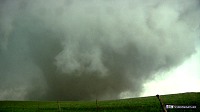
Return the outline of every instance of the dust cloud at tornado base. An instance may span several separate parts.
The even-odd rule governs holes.
[[[187,0],[171,0],[167,1],[153,0],[149,1],[141,0],[88,0],[81,1],[63,0],[56,1],[52,0],[1,0],[0,3],[0,94],[0,100],[81,100],[108,99],[114,99],[119,98],[120,94],[127,91],[131,92],[134,96],[140,96],[142,89],[142,85],[148,79],[158,72],[165,72],[179,65],[186,59],[195,53],[195,42],[199,39],[200,9],[198,0],[189,1]]]

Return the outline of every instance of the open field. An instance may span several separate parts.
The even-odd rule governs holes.
[[[134,98],[117,100],[101,101],[49,101],[0,101],[0,112],[78,112],[89,112],[93,111],[104,112],[119,112],[124,111],[122,112],[139,111],[149,111],[158,112],[162,111],[159,101],[156,96],[149,96],[151,97],[146,97]],[[177,105],[192,106],[196,106],[196,109],[166,109],[171,112],[176,111],[200,111],[200,92],[196,92],[194,93],[184,93],[180,94],[162,95],[160,97],[162,100],[164,104]]]

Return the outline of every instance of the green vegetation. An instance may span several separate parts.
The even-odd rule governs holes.
[[[159,101],[156,96],[149,96],[151,97],[146,97],[134,98],[117,100],[101,101],[57,101],[59,102],[53,101],[0,101],[0,112],[90,112],[94,111],[103,112],[119,112],[124,111],[122,112],[139,111],[146,111],[161,112],[162,110]],[[196,106],[196,109],[169,109],[167,110],[171,112],[176,111],[200,111],[200,94],[199,92],[197,93],[184,93],[180,94],[162,95],[160,97],[162,100],[164,104],[177,105]]]

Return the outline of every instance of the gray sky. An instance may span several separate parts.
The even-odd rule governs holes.
[[[0,100],[74,100],[115,99],[128,96],[136,97],[143,95],[151,95],[157,92],[163,94],[171,92],[177,92],[170,89],[167,91],[160,90],[161,87],[156,91],[151,92],[154,87],[152,83],[160,81],[160,84],[179,74],[182,73],[172,72],[178,70],[182,64],[191,65],[185,61],[190,59],[191,56],[195,55],[194,61],[193,65],[197,67],[200,62],[197,54],[200,35],[200,15],[199,0],[190,1],[186,0],[170,0],[166,1],[154,0],[149,1],[141,0],[85,0],[86,1],[78,0],[61,0],[57,1],[53,0],[1,0],[0,5]],[[196,70],[192,77],[199,77],[199,70]],[[184,82],[191,83],[194,78],[190,80],[186,78]],[[186,92],[190,90],[183,90],[180,92]],[[196,85],[195,90],[200,90]]]

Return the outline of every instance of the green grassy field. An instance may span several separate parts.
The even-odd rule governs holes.
[[[161,112],[162,110],[159,101],[156,96],[152,96],[148,97],[144,97],[125,99],[118,100],[100,101],[49,101],[0,101],[0,112],[91,112],[95,111],[102,112],[127,112],[138,111],[145,112],[149,111],[156,112]],[[197,93],[184,93],[180,94],[162,95],[160,96],[164,104],[177,105],[196,106],[196,109],[166,109],[171,112],[182,111],[193,111],[200,112],[200,92],[195,92]]]

